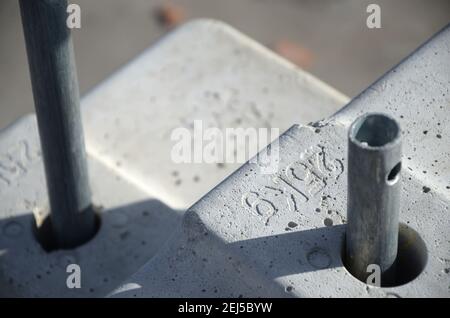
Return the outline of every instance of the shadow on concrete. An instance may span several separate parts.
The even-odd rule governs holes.
[[[147,200],[106,210],[101,212],[100,227],[95,237],[87,243],[72,250],[57,250],[50,252],[46,252],[36,239],[35,230],[35,218],[31,212],[25,213],[20,216],[0,219],[0,297],[103,297],[137,270],[157,253],[169,238],[180,223],[182,212],[174,210],[157,200]],[[66,285],[67,278],[70,273],[66,272],[67,265],[72,263],[79,264],[81,271],[82,289],[68,289]]]
[[[341,250],[345,234],[345,225],[337,225],[333,226],[304,230],[294,230],[279,234],[270,236],[266,236],[235,242],[225,246],[235,251],[234,254],[240,254],[249,259],[250,263],[264,272],[267,278],[273,279],[284,276],[326,269],[331,268],[342,267]]]
[[[162,250],[155,262],[150,262],[111,295],[118,298],[127,297],[284,297],[294,297],[278,279],[285,276],[318,271],[343,266],[340,254],[346,225],[339,225],[306,230],[294,230],[279,234],[241,240],[230,243],[226,242],[206,226],[196,212],[188,211],[184,216],[183,225],[171,241],[166,249]]]

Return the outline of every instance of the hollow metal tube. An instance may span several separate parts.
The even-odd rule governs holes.
[[[54,237],[59,248],[70,248],[82,244],[93,236],[95,232],[95,216],[91,203],[91,193],[89,185],[84,141],[79,103],[79,93],[71,34],[66,24],[67,14],[67,0],[20,0],[20,6],[28,56],[35,106],[45,167],[47,185],[51,211],[51,221]]]
[[[396,120],[384,114],[376,113],[369,113],[358,118],[350,127],[348,139],[348,194],[346,242],[346,265],[350,272],[359,279],[365,282],[371,273],[368,266],[372,264],[379,266],[381,277],[381,284],[390,283],[395,277],[395,262],[397,254],[398,242],[400,198],[401,190],[400,178],[401,164],[401,133],[400,128]]]

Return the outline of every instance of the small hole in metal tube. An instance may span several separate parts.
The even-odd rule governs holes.
[[[396,164],[387,175],[386,180],[387,184],[389,185],[393,185],[399,180],[401,169],[401,162],[400,162]]]

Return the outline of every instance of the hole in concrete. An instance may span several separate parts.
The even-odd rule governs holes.
[[[55,238],[53,234],[53,230],[51,222],[51,218],[49,214],[43,221],[40,225],[35,220],[33,223],[33,228],[32,230],[36,239],[41,246],[45,251],[49,253],[56,250],[69,249],[67,248],[63,248],[59,247]],[[80,246],[86,243],[92,239],[98,232],[100,228],[101,224],[101,218],[98,209],[94,207],[95,213],[95,230],[93,235],[85,242],[79,245]],[[74,246],[74,248],[78,246]]]
[[[401,130],[395,120],[385,115],[381,114],[370,114],[366,116],[361,118],[359,122],[356,123],[352,132],[353,138],[357,141],[363,145],[373,147],[380,147],[385,145],[397,139]]]
[[[400,174],[401,170],[401,162],[398,162],[391,170],[388,174],[386,178],[386,181],[388,185],[394,185],[399,179]]]
[[[423,193],[427,193],[431,191],[431,189],[429,187],[423,186]]]
[[[329,218],[325,218],[324,221],[324,225],[328,227],[331,227],[333,224],[333,220]]]
[[[425,243],[416,231],[404,223],[400,223],[399,227],[398,248],[397,257],[393,267],[395,271],[393,274],[394,279],[389,282],[381,282],[381,287],[394,287],[404,285],[412,281],[420,275],[425,267],[428,259],[427,250]],[[344,265],[348,272],[354,277],[347,266],[345,258],[346,252],[346,240],[344,235],[343,243],[341,249],[341,257]]]

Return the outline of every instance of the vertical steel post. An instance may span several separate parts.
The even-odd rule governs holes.
[[[399,211],[401,188],[400,180],[401,162],[401,130],[396,120],[384,114],[376,113],[370,113],[358,118],[351,126],[348,138],[348,205],[347,209],[348,221],[346,235],[346,265],[350,272],[359,279],[365,282],[371,273],[368,266],[372,264],[378,265],[381,273],[381,285],[390,284],[395,277],[395,263],[398,245],[399,217]]]
[[[89,185],[84,141],[79,103],[79,93],[71,34],[66,25],[67,13],[67,0],[20,0],[20,6],[28,56],[36,112],[45,167],[47,185],[51,211],[51,220],[53,235],[59,248],[73,248],[89,240],[95,233],[95,216],[91,203],[91,194]]]

